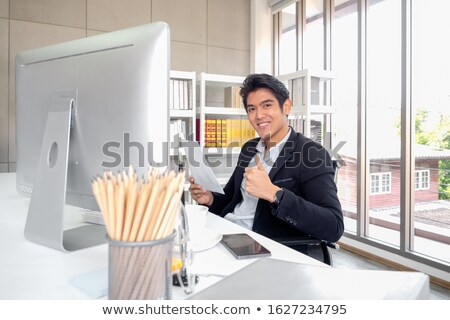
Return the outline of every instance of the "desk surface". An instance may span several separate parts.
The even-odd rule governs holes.
[[[71,284],[69,280],[78,276],[107,269],[108,263],[108,248],[106,244],[69,253],[64,253],[26,240],[23,234],[30,199],[17,194],[15,187],[15,173],[0,174],[0,251],[2,255],[0,266],[0,299],[89,299],[89,297]],[[255,261],[257,259],[236,260],[220,243],[211,249],[193,254],[193,265],[189,270],[195,273],[229,275]],[[323,265],[317,261],[271,240],[210,213],[207,222],[207,228],[213,229],[222,234],[228,233],[247,232],[264,245],[270,249],[274,258],[313,265]],[[81,214],[78,208],[67,206],[65,215],[71,227],[81,224]],[[219,276],[201,277],[195,290],[196,292],[220,280]],[[173,299],[182,299],[187,296],[178,288],[173,289]]]
[[[25,240],[23,233],[30,199],[19,195],[15,189],[15,173],[0,174],[0,251],[2,255],[0,266],[0,299],[90,299],[89,295],[81,291],[70,283],[72,279],[82,275],[106,272],[108,264],[108,248],[106,244],[69,253],[65,253]],[[254,263],[257,259],[236,260],[220,243],[210,249],[195,253],[190,271],[201,274],[217,274],[228,276]],[[327,266],[319,262],[269,239],[212,214],[209,214],[206,226],[222,234],[244,232],[248,233],[272,252],[272,258],[315,266]],[[418,273],[408,273],[414,277],[405,277],[403,273],[398,272],[409,284],[399,282],[395,285],[404,286],[398,289],[406,294],[395,298],[427,298],[429,290],[428,276]],[[215,276],[201,277],[194,294],[224,279]],[[77,208],[67,206],[66,216],[72,226],[81,224],[81,215]],[[173,289],[173,299],[183,299],[187,297],[178,287]],[[405,292],[404,288],[415,288],[412,295]],[[349,270],[349,279],[351,279],[351,270]],[[393,292],[391,288],[385,292]]]

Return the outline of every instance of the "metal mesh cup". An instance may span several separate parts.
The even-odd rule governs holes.
[[[109,299],[114,300],[164,300],[171,299],[172,293],[172,272],[171,268],[172,260],[172,252],[173,242],[176,232],[173,232],[170,236],[160,239],[152,241],[136,242],[129,242],[109,240]]]

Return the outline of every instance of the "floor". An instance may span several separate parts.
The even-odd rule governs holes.
[[[333,266],[340,268],[360,269],[373,270],[394,270],[394,269],[374,261],[348,251],[341,248],[342,249],[336,250],[332,250]],[[430,299],[435,300],[450,300],[450,290],[434,284],[430,284]]]

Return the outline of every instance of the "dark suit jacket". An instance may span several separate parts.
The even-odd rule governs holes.
[[[286,190],[279,206],[274,205],[265,200],[259,199],[257,206],[252,230],[273,239],[312,236],[318,239],[333,242],[337,241],[343,233],[344,227],[341,206],[337,196],[337,190],[334,180],[334,171],[331,159],[326,149],[317,143],[296,132],[291,127],[291,133],[287,141],[269,174],[272,183]],[[234,211],[235,206],[242,201],[242,194],[240,189],[245,169],[256,152],[256,146],[260,138],[256,138],[249,141],[244,145],[239,156],[238,163],[230,179],[224,188],[225,194],[213,193],[214,199],[210,211],[223,217],[227,214]]]

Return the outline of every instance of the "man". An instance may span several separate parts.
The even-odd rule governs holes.
[[[275,240],[290,238],[304,238],[309,236],[331,242],[337,241],[342,235],[344,228],[341,206],[337,196],[337,190],[334,180],[334,170],[328,152],[319,144],[294,131],[288,124],[288,117],[292,104],[287,90],[283,83],[268,74],[253,74],[246,77],[240,91],[249,121],[260,137],[249,141],[243,146],[238,160],[238,164],[224,189],[225,194],[213,193],[207,190],[203,190],[201,185],[195,183],[195,177],[189,177],[191,197],[198,203],[208,206],[210,211]],[[308,254],[306,245],[294,248]]]

